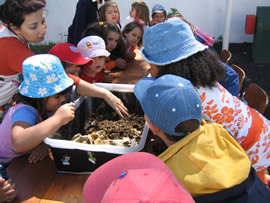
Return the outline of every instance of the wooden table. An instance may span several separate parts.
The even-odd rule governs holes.
[[[83,202],[82,192],[84,184],[88,177],[88,175],[61,174],[56,171],[54,163],[51,157],[48,157],[44,160],[35,164],[31,164],[27,161],[28,156],[24,156],[14,159],[8,168],[8,176],[16,182],[17,186],[17,197],[13,202],[25,202],[29,203],[44,202]],[[112,72],[113,78],[113,83],[130,84],[135,84],[140,79],[148,75],[150,68],[149,64],[142,59],[137,49],[136,52],[136,56],[135,60],[128,62],[127,66],[124,70]]]

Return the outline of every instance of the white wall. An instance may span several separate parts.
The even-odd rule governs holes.
[[[187,20],[196,25],[206,32],[215,37],[216,39],[224,34],[226,7],[226,0],[150,0],[144,0],[149,7],[150,13],[153,6],[158,3],[164,5],[168,13],[171,8],[177,8],[178,10]],[[48,26],[48,31],[46,35],[44,43],[48,43],[49,41],[58,42],[62,42],[66,40],[67,29],[72,22],[78,0],[47,0],[47,6],[46,8],[48,12],[46,18]],[[230,35],[230,42],[232,43],[253,42],[253,35],[245,35],[245,21],[246,15],[256,15],[256,10],[257,6],[270,6],[270,0],[234,0],[232,3],[232,13]],[[115,0],[119,7],[122,21],[129,15],[130,6],[134,0]],[[4,0],[0,0],[1,3]]]

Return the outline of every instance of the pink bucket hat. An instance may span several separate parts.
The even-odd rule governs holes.
[[[189,203],[194,201],[189,193],[185,188],[173,174],[167,166],[157,157],[151,154],[143,152],[134,152],[117,157],[101,166],[92,173],[84,185],[83,195],[85,203],[92,202],[90,203],[111,202],[182,202]]]

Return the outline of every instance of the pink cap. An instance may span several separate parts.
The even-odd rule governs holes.
[[[87,63],[92,60],[91,58],[87,57],[83,57],[77,47],[72,44],[68,43],[59,43],[52,47],[48,53],[57,56],[60,60],[60,61],[69,63],[77,65],[83,65]]]
[[[113,159],[101,166],[92,173],[85,184],[83,192],[84,201],[93,203],[108,202],[128,202],[132,201],[139,202],[194,202],[190,194],[169,169],[159,158],[151,154],[143,152],[136,152],[134,153],[126,154]]]

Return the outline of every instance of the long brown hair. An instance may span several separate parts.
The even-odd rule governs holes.
[[[146,26],[150,24],[150,20],[149,15],[150,17],[149,10],[149,9],[145,2],[141,1],[135,1],[137,2],[133,2],[131,6],[132,7],[136,10],[136,18],[143,20],[145,22]]]

